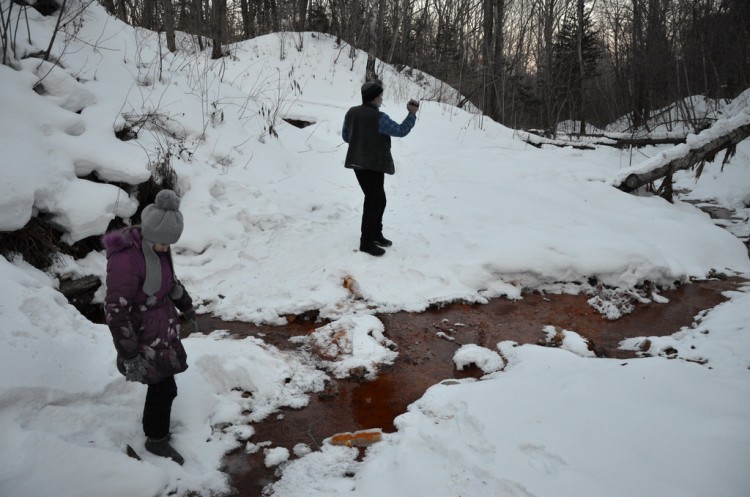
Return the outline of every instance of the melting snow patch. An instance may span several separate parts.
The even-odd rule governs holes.
[[[288,460],[290,456],[289,450],[283,447],[276,447],[274,448],[265,450],[265,456],[264,463],[266,467],[271,467],[276,466]]]
[[[398,354],[393,350],[397,348],[395,343],[384,336],[384,326],[375,316],[366,315],[364,316],[352,316],[344,318],[317,329],[308,336],[290,338],[291,342],[301,343],[310,347],[311,352],[322,360],[321,366],[328,370],[337,378],[344,378],[352,374],[360,374],[372,379],[377,373],[379,366],[383,364],[392,364]]]
[[[293,448],[293,453],[298,457],[302,457],[312,452],[312,450],[307,444],[301,443],[297,443]]]
[[[481,369],[486,374],[501,370],[504,366],[504,362],[502,358],[497,352],[474,344],[468,344],[462,346],[454,355],[453,360],[458,370],[462,370],[466,365],[474,364]]]
[[[595,353],[589,349],[589,341],[577,333],[572,331],[562,329],[549,325],[542,328],[545,334],[544,345],[562,348],[582,357],[596,357]]]

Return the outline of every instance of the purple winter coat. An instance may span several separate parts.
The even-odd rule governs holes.
[[[148,361],[147,373],[144,382],[150,385],[187,369],[186,354],[179,336],[180,326],[176,308],[185,313],[192,308],[192,300],[184,288],[180,298],[173,301],[169,296],[175,282],[170,252],[159,254],[162,272],[161,287],[155,295],[158,304],[150,308],[146,306],[147,295],[142,291],[146,273],[145,259],[142,250],[142,236],[139,228],[128,228],[108,233],[102,238],[107,258],[107,267],[105,308],[106,318],[117,352],[117,365],[120,372],[125,375],[124,360],[140,354]]]

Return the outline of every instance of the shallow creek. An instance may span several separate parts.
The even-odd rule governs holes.
[[[478,368],[456,371],[452,359],[460,345],[472,343],[492,349],[501,341],[512,340],[520,344],[538,343],[545,338],[543,327],[551,325],[578,333],[589,340],[599,357],[632,358],[635,352],[618,350],[618,342],[629,337],[670,335],[691,324],[698,313],[715,306],[725,300],[721,293],[738,287],[744,281],[739,279],[717,279],[684,285],[661,294],[669,303],[636,304],[633,312],[613,321],[608,320],[590,306],[586,295],[525,294],[521,300],[496,299],[481,305],[452,304],[419,313],[378,314],[385,327],[385,335],[398,345],[398,358],[372,382],[359,379],[333,380],[325,392],[311,393],[309,405],[302,409],[287,409],[253,426],[256,432],[251,441],[256,443],[267,441],[290,450],[298,443],[304,443],[316,451],[324,439],[338,433],[379,427],[386,432],[394,431],[393,420],[401,414],[431,386],[445,379],[483,376]],[[298,320],[286,326],[259,326],[202,316],[199,320],[201,329],[225,329],[238,338],[255,336],[281,349],[294,349],[288,338],[311,332],[327,323]],[[275,468],[264,467],[263,453],[247,454],[241,449],[227,456],[224,469],[231,477],[237,495],[244,497],[261,497],[263,487],[275,480]]]

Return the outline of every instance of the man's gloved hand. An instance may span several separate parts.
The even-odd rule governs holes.
[[[145,379],[147,372],[147,362],[140,354],[132,358],[124,360],[125,376],[126,381],[141,382]]]
[[[197,323],[195,310],[192,308],[183,314],[187,322],[187,330],[191,333],[198,333],[199,331]]]

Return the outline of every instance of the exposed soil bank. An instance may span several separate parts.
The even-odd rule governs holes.
[[[543,326],[551,325],[576,332],[590,340],[599,356],[626,358],[634,353],[617,350],[619,342],[628,337],[670,335],[691,324],[695,315],[726,300],[720,292],[737,288],[744,280],[729,279],[693,283],[660,294],[670,300],[665,304],[637,304],[634,312],[614,321],[608,321],[587,304],[588,296],[527,294],[519,301],[498,299],[483,305],[454,304],[418,314],[402,313],[378,315],[385,327],[385,335],[399,346],[399,355],[392,367],[382,372],[376,380],[367,382],[354,379],[334,381],[326,392],[311,395],[309,407],[298,410],[288,409],[255,425],[254,444],[268,441],[291,450],[297,443],[305,443],[316,451],[324,439],[336,433],[371,428],[382,428],[385,432],[394,431],[393,420],[422,395],[427,388],[445,379],[482,375],[480,369],[457,371],[451,359],[460,345],[471,343],[494,349],[498,342],[508,340],[524,343],[536,343],[544,337]],[[244,497],[262,496],[262,487],[275,480],[274,470],[264,467],[262,451],[251,455],[240,449],[226,458],[226,470],[231,476],[238,495]],[[236,336],[256,336],[282,349],[295,348],[287,340],[292,336],[308,333],[324,324],[301,320],[284,327],[258,326],[242,323],[231,323],[202,316],[200,320],[201,330],[227,329]],[[441,331],[453,341],[437,335]]]

